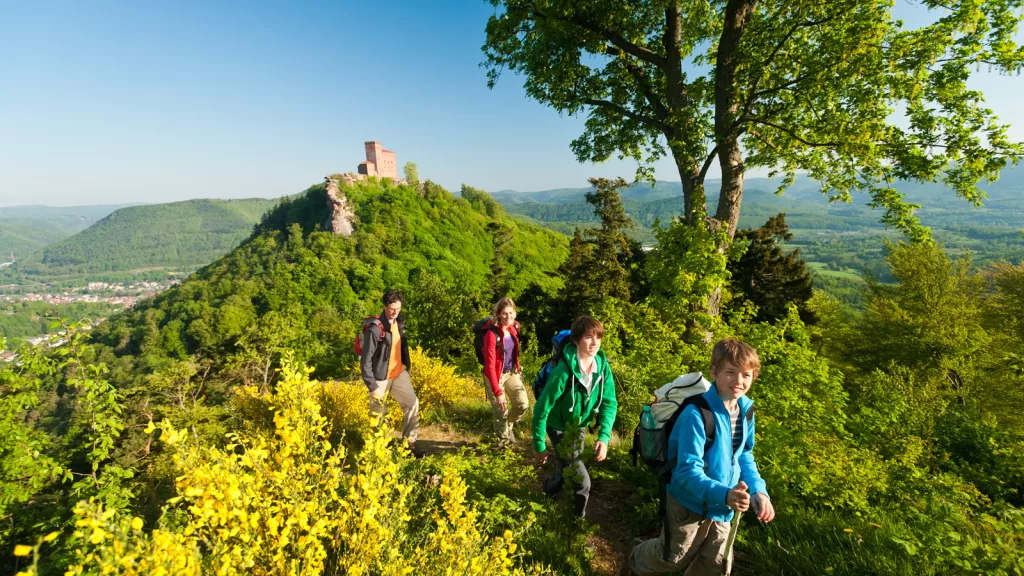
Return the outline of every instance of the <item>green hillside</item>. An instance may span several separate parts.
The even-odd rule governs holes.
[[[93,206],[59,207],[41,206],[17,206],[0,208],[0,261],[9,260],[12,251],[16,259],[23,258],[35,251],[68,237],[90,226],[102,218],[125,205],[99,205]]]
[[[236,246],[251,233],[260,216],[274,205],[274,201],[265,199],[241,199],[237,200],[192,200],[167,204],[136,206],[118,209],[79,233],[36,251],[5,271],[5,281],[28,284],[43,282],[63,282],[99,279],[112,274],[128,275],[191,271],[214,260]]]
[[[350,239],[319,230],[327,218],[325,185],[316,185],[297,198],[288,199],[264,216],[251,239],[172,289],[108,321],[95,331],[97,340],[135,354],[163,347],[168,359],[192,355],[219,359],[218,369],[229,370],[240,363],[250,370],[253,353],[260,359],[283,347],[298,350],[301,357],[332,376],[346,372],[354,357],[351,340],[362,317],[377,311],[379,295],[388,287],[408,288],[412,330],[430,348],[471,356],[464,341],[473,320],[487,305],[486,296],[494,287],[495,225],[502,225],[508,290],[516,296],[534,284],[551,293],[561,284],[552,274],[567,253],[567,239],[540,227],[512,220],[492,201],[471,203],[427,182],[420,193],[409,186],[363,183],[343,188],[359,221]],[[458,295],[442,296],[442,286],[458,286]],[[472,197],[481,193],[466,187],[465,194]]]

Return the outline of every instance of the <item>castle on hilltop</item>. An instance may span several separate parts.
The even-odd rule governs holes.
[[[340,187],[344,185],[350,185],[357,181],[363,181],[369,177],[390,178],[397,185],[410,185],[409,180],[398,178],[397,161],[395,152],[384,149],[381,143],[376,141],[365,141],[366,160],[360,163],[357,168],[357,173],[345,173],[333,174],[325,177],[328,215],[323,225],[324,229],[340,235],[350,236],[354,230],[355,215]]]
[[[386,177],[398,180],[397,160],[395,152],[384,149],[381,143],[376,141],[367,141],[365,145],[366,161],[360,163],[357,168],[358,174],[366,176],[377,176],[382,178]]]

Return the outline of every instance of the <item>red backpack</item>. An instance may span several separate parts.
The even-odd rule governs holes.
[[[378,326],[380,333],[378,343],[384,340],[385,333],[382,322],[380,321],[379,317],[371,316],[363,319],[361,332],[356,336],[354,344],[354,349],[357,355],[362,356],[362,343],[363,335],[371,325],[375,324]]]

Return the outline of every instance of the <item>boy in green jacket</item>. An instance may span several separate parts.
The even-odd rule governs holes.
[[[597,462],[605,459],[617,408],[613,376],[605,355],[600,349],[604,331],[601,322],[589,316],[581,316],[572,323],[570,342],[564,346],[561,359],[551,372],[544,388],[536,402],[533,415],[533,443],[542,465],[547,459],[547,449],[544,434],[550,436],[553,447],[558,447],[562,442],[567,429],[576,430],[559,452],[555,475],[545,480],[543,489],[550,497],[556,494],[563,488],[565,468],[569,467],[578,480],[574,498],[577,516],[584,517],[591,484],[590,476],[581,458],[588,425],[595,419],[599,428],[595,449]]]

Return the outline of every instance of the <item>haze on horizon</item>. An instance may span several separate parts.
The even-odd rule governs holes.
[[[330,173],[353,171],[363,158],[363,141],[378,140],[397,153],[398,165],[416,161],[420,175],[455,191],[464,183],[490,191],[509,189],[524,191],[585,186],[588,176],[633,176],[636,165],[614,159],[599,165],[577,163],[568,143],[582,132],[584,117],[565,117],[525,97],[521,78],[508,74],[490,91],[480,64],[485,24],[493,9],[483,0],[431,2],[314,2],[283,6],[268,2],[181,2],[143,5],[117,0],[88,4],[65,1],[12,4],[0,7],[0,75],[7,84],[0,94],[0,206],[35,204],[66,205],[169,202],[194,198],[276,197],[301,191]],[[1024,140],[1024,110],[1014,104],[1020,78],[985,74],[975,86],[985,92],[989,104],[1011,127],[1012,138]],[[679,181],[671,160],[655,165],[659,180]],[[913,24],[913,8],[901,2],[898,12]]]

